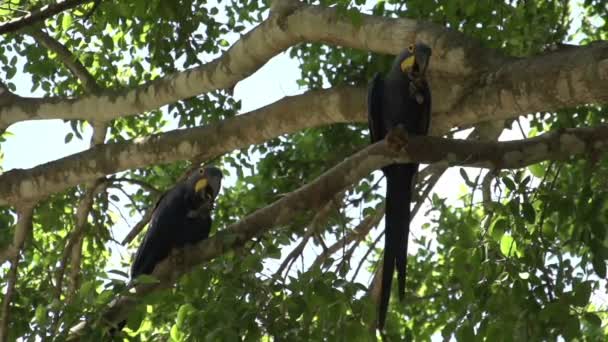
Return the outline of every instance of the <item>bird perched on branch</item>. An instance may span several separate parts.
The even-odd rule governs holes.
[[[183,180],[165,193],[158,202],[153,212],[147,233],[137,251],[131,270],[131,278],[133,279],[142,274],[151,274],[158,263],[170,255],[171,249],[183,247],[188,244],[194,244],[208,237],[212,222],[211,213],[215,199],[220,191],[222,175],[221,171],[215,167],[197,168]]]
[[[194,244],[208,237],[212,223],[211,214],[215,200],[221,188],[222,173],[217,167],[202,167],[194,170],[165,193],[158,201],[153,211],[148,230],[136,253],[135,259],[131,268],[131,279],[135,280],[141,274],[152,274],[156,265],[169,256],[172,249],[184,247],[189,244]],[[112,339],[127,324],[125,319],[109,329],[109,334]]]
[[[377,73],[368,88],[368,121],[372,144],[384,138],[390,130],[400,126],[410,134],[421,135],[427,134],[429,126],[431,102],[431,93],[425,77],[432,51],[426,44],[419,43],[410,46],[396,58],[390,70],[384,78]],[[385,244],[378,321],[378,328],[382,331],[386,318],[395,267],[398,275],[398,287],[400,300],[404,299],[407,261],[407,250],[410,216],[410,205],[412,193],[412,183],[418,168],[418,164],[410,163],[406,164],[393,164],[382,168],[387,180],[386,189]]]

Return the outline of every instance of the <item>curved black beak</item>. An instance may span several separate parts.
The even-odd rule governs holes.
[[[431,49],[427,46],[423,44],[417,44],[414,54],[415,56],[415,63],[417,68],[416,73],[417,78],[424,78],[426,74],[426,71],[428,67],[431,55]]]
[[[220,169],[212,166],[204,167],[204,176],[208,182],[208,190],[213,199],[217,197],[221,189],[221,181],[223,176]]]

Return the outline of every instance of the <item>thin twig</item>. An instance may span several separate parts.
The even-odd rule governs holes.
[[[78,59],[72,52],[57,40],[40,29],[37,29],[26,32],[37,41],[43,47],[57,54],[58,58],[81,83],[85,91],[89,93],[93,93],[100,89],[95,78]]]
[[[133,184],[138,185],[143,188],[155,195],[157,195],[162,192],[162,191],[157,188],[151,184],[147,182],[140,180],[131,178],[121,177],[113,177],[110,179],[114,182],[127,182]]]
[[[63,0],[56,3],[47,5],[35,10],[33,10],[27,14],[4,23],[0,24],[0,34],[16,31],[33,24],[51,17],[57,14],[91,1],[92,0]]]
[[[2,311],[0,314],[0,342],[6,342],[8,338],[8,334],[10,318],[10,308],[12,299],[14,292],[17,279],[17,272],[20,255],[20,251],[23,246],[26,237],[28,233],[32,228],[32,222],[34,206],[30,204],[25,207],[18,210],[18,218],[13,239],[13,244],[17,250],[17,253],[12,257],[10,269],[7,276],[6,294],[5,293],[2,305]]]
[[[122,240],[121,244],[126,245],[130,243],[143,229],[148,223],[151,219],[156,208],[156,204],[161,197],[157,195],[154,201],[153,200],[153,205],[149,207],[141,219],[129,232],[126,237]]]
[[[324,206],[314,217],[299,245],[297,246],[291,251],[277,270],[275,274],[276,277],[279,277],[287,266],[287,270],[285,273],[285,277],[288,274],[297,257],[302,253],[306,245],[311,237],[316,234],[326,220],[332,210],[338,206],[344,196],[344,191],[335,197]]]
[[[335,253],[345,246],[356,240],[363,240],[370,230],[378,224],[384,215],[384,207],[382,206],[373,214],[368,216],[360,222],[358,226],[349,233],[329,247],[326,251],[319,255],[312,264],[311,268],[319,267],[327,258]]]
[[[352,277],[351,282],[354,282],[362,266],[366,261],[368,256],[369,256],[385,233],[383,230],[378,236],[370,245],[366,252],[363,256],[356,269]]]

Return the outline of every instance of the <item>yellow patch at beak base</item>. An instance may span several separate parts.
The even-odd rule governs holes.
[[[401,62],[401,68],[402,72],[408,71],[408,70],[412,68],[415,62],[415,58],[412,54],[412,56],[408,57]]]
[[[203,178],[199,180],[195,183],[195,192],[200,192],[200,190],[204,189],[208,184],[208,182],[206,178]]]

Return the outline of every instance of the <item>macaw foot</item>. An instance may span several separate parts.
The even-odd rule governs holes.
[[[403,125],[398,125],[387,133],[386,138],[387,143],[391,149],[396,151],[400,151],[406,147],[407,147],[409,138],[408,137],[408,133]]]
[[[179,273],[179,272],[184,270],[185,261],[185,257],[183,249],[179,248],[176,248],[172,250],[170,254],[170,258],[171,264],[173,268],[173,273]],[[174,274],[171,275],[174,276]]]

